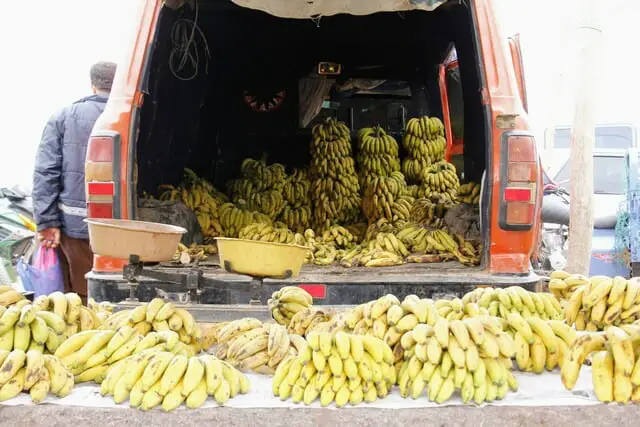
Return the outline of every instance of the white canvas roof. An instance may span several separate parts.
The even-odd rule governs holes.
[[[236,4],[242,7],[259,10],[281,18],[289,18],[304,19],[313,17],[330,16],[339,14],[366,15],[381,12],[420,10],[429,11],[433,10],[448,0],[231,0]]]

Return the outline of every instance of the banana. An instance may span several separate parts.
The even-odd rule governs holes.
[[[185,403],[187,407],[192,409],[200,407],[206,400],[208,395],[207,390],[206,382],[203,378],[191,392],[186,399]]]
[[[182,393],[185,397],[189,395],[200,384],[202,380],[205,376],[205,364],[198,357],[193,357],[189,358],[187,366],[184,375]],[[205,384],[205,391],[206,389],[206,382]]]
[[[167,367],[173,358],[174,354],[167,352],[157,352],[159,353],[154,353],[146,367],[140,378],[142,391],[146,393],[153,387],[157,390],[159,390],[160,385],[159,381],[164,373]]]
[[[177,385],[174,386],[164,397],[162,403],[162,407],[164,411],[169,412],[179,407],[185,400],[185,398],[182,394],[182,389],[183,381],[181,378]],[[133,389],[130,395],[134,394]]]
[[[26,353],[26,364],[25,379],[24,386],[27,391],[29,389],[45,376],[45,372],[48,378],[48,373],[45,366],[44,358],[41,352],[31,350]]]
[[[62,292],[55,292],[49,295],[50,300],[53,304],[53,313],[62,319],[66,320],[67,309],[68,301],[65,296]]]
[[[510,327],[511,327],[520,334],[521,337],[529,344],[534,344],[535,340],[534,334],[529,324],[519,313],[512,312],[507,315],[507,321]]]
[[[549,353],[554,353],[557,351],[556,336],[552,328],[544,320],[535,317],[531,317],[526,319],[529,324],[531,328],[542,340],[546,348]]]
[[[24,351],[19,349],[15,349],[8,354],[0,367],[0,386],[6,383],[24,366],[26,359],[26,355]]]
[[[622,329],[612,326],[606,329],[606,334],[608,341],[614,360],[616,373],[620,372],[626,377],[631,377],[634,366],[635,360],[633,345],[629,336]]]
[[[159,309],[155,316],[153,320],[161,322],[162,321],[166,321],[173,315],[175,311],[175,307],[173,303],[171,302],[167,302]]]
[[[592,357],[592,378],[594,390],[597,398],[602,402],[609,402],[613,401],[614,395],[614,362],[613,355],[608,351],[598,351]]]
[[[111,330],[102,330],[92,335],[90,339],[76,352],[75,357],[75,361],[78,367],[82,365],[92,356],[106,345],[112,339],[116,332]]]
[[[0,401],[4,401],[15,397],[23,390],[24,386],[25,375],[26,371],[24,367],[20,369],[16,370],[15,374],[11,376],[9,380],[1,382],[0,391]]]

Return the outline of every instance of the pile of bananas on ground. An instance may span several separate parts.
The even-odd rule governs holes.
[[[41,403],[50,393],[57,397],[66,397],[72,391],[74,384],[74,378],[72,374],[60,361],[57,357],[50,355],[45,355],[39,350],[30,350],[25,353],[23,350],[17,349],[12,351],[0,350],[0,402],[16,397],[23,391],[29,393],[33,403]]]
[[[124,325],[115,330],[91,330],[80,332],[70,337],[60,344],[54,355],[75,375],[76,383],[92,381],[100,383],[104,378],[110,367],[129,356],[150,349],[161,351],[170,351],[174,353],[188,356],[196,353],[193,349],[180,341],[177,333],[173,331],[150,332],[145,335],[138,332],[129,326]]]
[[[561,376],[563,384],[568,390],[572,390],[575,386],[582,366],[588,358],[591,362],[593,384],[596,397],[603,402],[612,402],[627,403],[632,400],[635,404],[640,402],[640,355],[638,344],[640,337],[640,325],[624,325],[620,327],[611,326],[607,328],[605,334],[595,333],[582,335],[576,338],[573,345],[569,347],[567,356],[561,369]]]
[[[371,267],[385,267],[399,265],[404,263],[403,257],[394,252],[382,249],[374,249],[372,250],[367,247],[363,248],[359,246],[355,248],[347,251],[340,258],[340,265],[347,268],[356,266]]]
[[[419,188],[418,196],[428,198],[443,203],[452,203],[457,201],[458,189],[460,185],[455,166],[447,161],[442,160],[431,165],[425,169],[422,178],[423,185]]]
[[[378,126],[371,128],[363,128],[358,132],[359,148],[359,153],[357,158],[359,167],[360,186],[364,187],[373,177],[388,176],[395,171],[400,171],[399,148],[398,144],[394,138],[386,133],[382,127]]]
[[[218,212],[223,231],[223,235],[227,237],[237,237],[239,232],[248,225],[256,223],[262,223],[271,224],[272,222],[270,217],[258,211],[252,211],[247,208],[246,204],[238,203],[240,204],[226,203],[221,205]]]
[[[475,205],[479,205],[480,199],[480,192],[481,188],[480,184],[472,182],[468,182],[470,183],[461,184],[458,189],[457,194],[458,201],[469,204]]]
[[[426,117],[413,118],[408,121],[407,127],[403,141],[403,145],[410,155],[402,161],[402,171],[408,180],[422,183],[423,173],[430,165],[440,161],[444,158],[446,147],[446,141],[444,137],[444,127],[442,123],[437,117]]]
[[[316,124],[312,129],[312,140],[310,149],[311,159],[309,170],[309,175],[311,182],[311,196],[314,208],[314,228],[320,230],[334,223],[348,223],[355,222],[360,213],[360,188],[355,168],[350,139],[350,130],[346,125],[331,118],[327,118],[323,123]]]
[[[190,356],[176,355],[170,352],[147,350],[140,353],[127,357],[111,367],[101,384],[101,392],[103,396],[112,395],[115,402],[120,403],[129,400],[130,406],[146,411],[160,405],[164,411],[171,411],[177,408],[184,402],[187,408],[197,408],[206,402],[208,396],[212,396],[218,404],[222,405],[239,393],[245,394],[250,390],[249,379],[226,362],[218,359],[211,355]]]
[[[279,324],[284,326],[288,326],[295,315],[299,312],[307,308],[311,307],[313,303],[313,299],[311,295],[303,289],[296,286],[285,286],[272,294],[268,300],[267,305],[273,319]]]
[[[540,374],[546,370],[552,371],[558,366],[562,368],[565,358],[574,342],[577,336],[576,331],[560,320],[545,320],[535,317],[524,318],[518,313],[509,313],[506,320],[507,325],[506,329],[514,341],[515,347],[515,358],[518,368],[523,371]]]
[[[431,230],[415,224],[411,224],[403,228],[396,233],[396,237],[414,254],[407,258],[407,262],[425,263],[446,261],[454,259],[464,265],[474,266],[480,264],[480,250],[475,248],[471,243],[458,234],[451,236],[447,230],[443,229],[439,229]]]
[[[152,331],[160,332],[165,331],[173,331],[177,333],[181,342],[190,346],[197,352],[200,351],[199,342],[202,336],[202,332],[196,323],[192,315],[186,309],[175,307],[172,302],[166,302],[160,298],[154,298],[149,303],[145,303],[140,305],[134,309],[123,310],[116,313],[107,319],[101,329],[108,329],[115,330],[124,325],[130,327],[140,334],[145,335]]]
[[[278,220],[283,222],[292,230],[298,232],[302,232],[306,229],[310,228],[312,224],[312,213],[310,195],[310,190],[311,184],[309,180],[307,169],[294,169],[291,175],[286,178],[282,191],[285,199],[285,206]]]
[[[253,318],[244,318],[230,322],[218,331],[218,343],[216,351],[217,357],[228,362],[233,366],[241,371],[252,371],[263,374],[272,375],[280,362],[288,355],[294,355],[307,344],[300,335],[289,334],[286,327],[277,324],[263,323]]]
[[[585,285],[576,288],[565,306],[565,320],[570,325],[575,325],[576,330],[601,331],[607,326],[633,323],[640,318],[640,283],[637,279],[627,280],[621,277],[592,276]]]
[[[560,320],[564,319],[564,312],[560,304],[552,294],[531,292],[524,289],[518,286],[513,286],[506,288],[478,288],[464,295],[462,299],[463,303],[470,302],[475,302],[481,307],[488,309],[490,315],[506,319],[509,313],[514,312],[518,312],[525,318],[534,316],[544,319]]]
[[[550,292],[560,301],[570,299],[576,289],[589,283],[589,278],[583,275],[577,274],[570,274],[564,271],[553,271],[550,275],[550,280],[548,286]]]
[[[272,381],[273,394],[283,400],[291,398],[294,403],[304,402],[307,406],[319,398],[321,406],[327,406],[333,401],[338,408],[348,404],[357,405],[363,402],[371,402],[387,396],[396,379],[396,373],[393,367],[393,354],[390,348],[380,339],[370,336],[350,335],[338,330],[334,335],[327,332],[308,334],[308,345],[296,356],[287,357],[277,368]]]
[[[238,236],[241,239],[253,240],[276,243],[284,243],[288,244],[295,243],[295,234],[283,224],[278,224],[271,225],[264,223],[253,223],[241,229]],[[283,227],[278,227],[280,225]]]
[[[369,222],[373,222],[381,218],[385,218],[390,221],[401,220],[408,220],[410,216],[410,212],[414,199],[407,195],[406,184],[404,177],[401,172],[395,171],[388,176],[369,176],[365,185],[362,200],[362,211]]]
[[[196,245],[195,243],[189,246],[179,243],[175,253],[172,259],[173,262],[179,262],[180,264],[187,265],[199,260],[206,259],[209,255],[217,254],[217,246],[212,244],[202,245]]]
[[[184,182],[177,187],[170,185],[161,185],[159,188],[160,193],[159,200],[180,200],[190,209],[195,213],[202,231],[205,238],[212,238],[221,235],[223,230],[219,221],[218,209],[221,204],[227,202],[227,197],[215,189],[211,183],[202,178],[200,178],[191,170],[185,167],[184,174]]]
[[[514,344],[508,334],[504,332],[498,319],[487,316],[481,316],[451,321],[439,317],[433,326],[422,324],[416,325],[411,331],[404,333],[400,341],[403,352],[402,359],[395,357],[399,389],[402,396],[417,399],[425,390],[429,400],[441,404],[451,398],[455,390],[460,390],[462,400],[465,404],[473,401],[477,404],[503,399],[509,390],[517,391],[517,381],[511,371],[512,365],[511,358],[514,354]]]

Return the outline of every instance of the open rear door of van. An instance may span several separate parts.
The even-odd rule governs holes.
[[[528,113],[528,101],[525,82],[524,68],[519,34],[509,37],[509,44],[514,71],[517,79],[518,87],[521,99],[524,108]]]

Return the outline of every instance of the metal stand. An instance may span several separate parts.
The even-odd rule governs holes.
[[[139,285],[139,276],[145,276],[167,283],[177,285],[186,290],[187,294],[184,303],[199,303],[199,297],[201,292],[200,285],[202,277],[202,271],[197,268],[197,264],[185,274],[166,273],[160,271],[145,269],[138,255],[133,254],[129,256],[129,262],[123,269],[123,278],[127,281],[127,285],[129,289],[129,297],[125,300],[128,302],[138,302],[136,295],[137,289]]]

